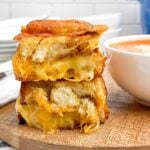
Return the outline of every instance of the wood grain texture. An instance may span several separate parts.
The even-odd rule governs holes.
[[[27,150],[45,150],[49,149],[56,150],[62,149],[60,150],[77,150],[94,149],[98,150],[105,149],[128,149],[132,150],[133,149],[150,150],[150,108],[141,105],[135,102],[133,97],[130,96],[119,88],[114,82],[109,75],[107,71],[104,74],[106,83],[108,90],[109,95],[108,97],[108,101],[110,109],[110,116],[106,123],[102,125],[98,131],[91,134],[87,135],[81,133],[77,130],[65,130],[58,132],[55,134],[44,134],[39,130],[35,128],[28,127],[25,125],[18,125],[17,117],[15,111],[14,107],[14,103],[11,103],[4,107],[0,109],[0,139],[4,140],[13,146],[20,149]]]

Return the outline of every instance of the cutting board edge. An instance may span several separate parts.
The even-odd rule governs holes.
[[[124,149],[131,150],[138,150],[136,149],[144,150],[148,150],[150,149],[150,145],[143,145],[139,146],[141,145],[134,146],[136,145],[132,146],[133,145],[124,147],[122,146],[104,146],[98,147],[94,146],[90,147],[85,147],[69,145],[60,145],[52,144],[44,142],[42,142],[38,140],[27,138],[23,136],[18,135],[12,136],[14,134],[11,132],[2,132],[0,136],[0,139],[6,142],[12,146],[18,149],[28,150],[28,146],[29,146],[34,149],[31,149],[29,150],[35,150],[35,149],[42,150],[47,150],[47,148],[54,150],[79,150],[77,149],[82,150],[120,150]],[[4,129],[0,127],[0,130],[2,130]],[[13,137],[14,138],[9,138],[9,137]]]

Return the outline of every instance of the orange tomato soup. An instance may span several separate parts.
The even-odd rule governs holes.
[[[110,44],[111,47],[119,50],[131,52],[140,53],[149,53],[150,55],[150,39],[148,40],[149,39],[145,39],[143,40],[138,40],[128,41],[120,42],[112,44]]]

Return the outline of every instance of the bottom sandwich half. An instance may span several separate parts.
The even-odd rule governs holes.
[[[76,82],[62,81],[52,82],[48,81],[26,82],[22,82],[21,85],[20,94],[17,100],[16,105],[16,109],[18,113],[20,123],[24,122],[31,126],[36,127],[41,129],[45,132],[53,132],[60,129],[73,129],[77,128],[81,129],[81,131],[85,133],[89,133],[99,128],[100,124],[104,122],[108,116],[108,111],[106,99],[107,98],[107,94],[104,82],[102,78],[96,78],[95,80],[89,81]]]

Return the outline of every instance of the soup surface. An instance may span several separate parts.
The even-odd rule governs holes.
[[[139,40],[125,41],[112,44],[109,45],[114,48],[119,50],[132,52],[141,53],[146,53],[150,54],[150,39],[145,39],[147,40],[143,39],[145,40]]]

